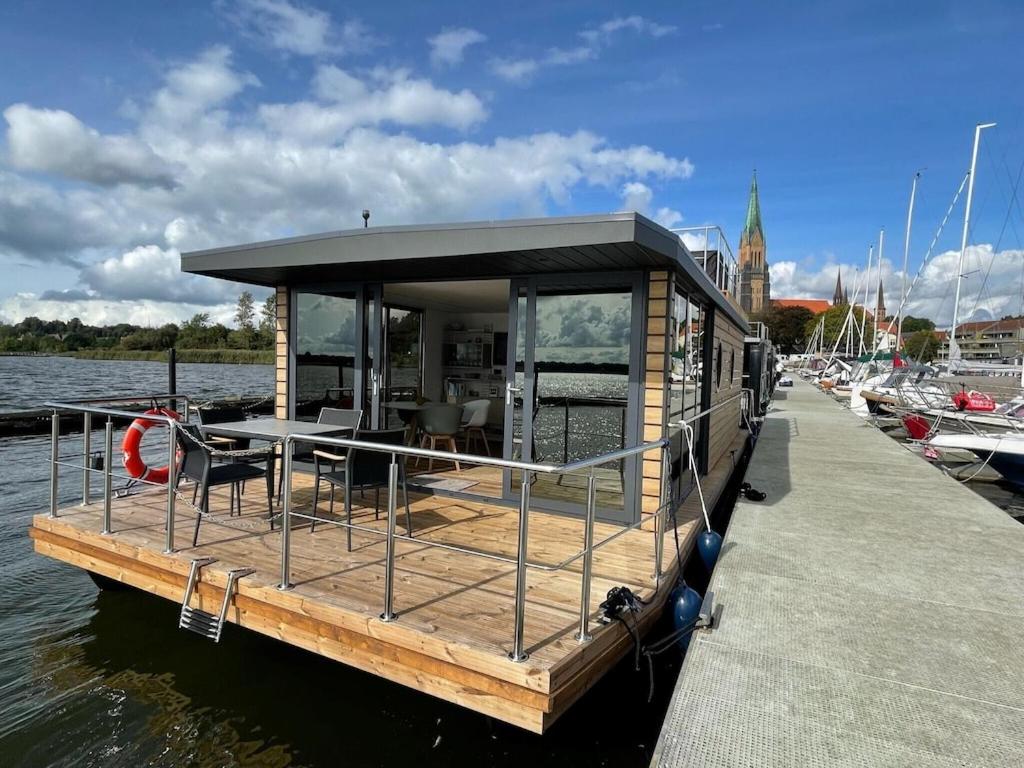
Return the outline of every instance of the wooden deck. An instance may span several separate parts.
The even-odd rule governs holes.
[[[385,539],[375,534],[354,532],[352,552],[345,550],[345,529],[323,524],[313,533],[297,518],[293,524],[291,557],[293,590],[279,591],[281,533],[269,531],[263,490],[250,486],[244,498],[242,517],[229,518],[226,489],[211,493],[213,517],[203,521],[197,548],[190,547],[195,516],[187,502],[177,504],[175,555],[163,554],[166,495],[157,489],[114,501],[112,535],[100,535],[102,503],[61,509],[58,517],[36,516],[30,531],[37,552],[180,603],[191,559],[213,556],[218,561],[205,568],[193,605],[218,612],[229,568],[249,566],[257,572],[240,580],[229,621],[540,734],[632,646],[621,624],[592,625],[593,641],[581,645],[576,641],[581,583],[581,560],[560,571],[528,570],[524,643],[530,659],[519,664],[507,659],[513,636],[515,566],[491,559],[427,546],[427,542],[442,542],[515,558],[518,512],[510,507],[438,496],[411,495],[414,536],[422,543],[397,542],[394,603],[399,619],[388,624],[378,619],[383,604]],[[647,629],[659,613],[675,574],[672,530],[665,532],[665,589],[653,594],[654,534],[637,528],[595,552],[591,598],[592,618],[610,587],[624,585],[652,602],[640,616],[641,631]],[[583,534],[581,519],[531,512],[528,549],[530,563],[554,564],[581,550]],[[682,555],[687,557],[698,529],[699,508],[693,493],[677,514]],[[354,521],[384,532],[385,519],[375,520],[372,492],[355,498]],[[709,503],[713,503],[731,472],[728,456],[705,481]],[[296,476],[295,511],[309,513],[311,489],[305,476]],[[595,529],[595,544],[621,528],[600,522]],[[404,517],[399,506],[399,532],[404,532]]]

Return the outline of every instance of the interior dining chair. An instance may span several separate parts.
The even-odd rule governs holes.
[[[436,450],[439,442],[447,446],[452,453],[458,453],[455,437],[460,432],[463,406],[454,404],[439,404],[423,410],[420,415],[419,424],[422,434],[420,447]],[[428,472],[432,470],[434,459],[430,458],[428,462]],[[457,459],[454,463],[457,471],[462,471]]]
[[[465,451],[469,454],[471,443],[474,437],[479,439],[483,444],[487,456],[491,456],[488,440],[484,428],[488,419],[491,401],[487,399],[480,399],[464,403],[464,410],[462,418],[461,431],[465,438]]]

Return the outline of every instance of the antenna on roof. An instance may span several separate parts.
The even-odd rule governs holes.
[[[362,217],[364,221],[364,228],[368,228],[368,223],[370,216],[370,209],[362,209]]]

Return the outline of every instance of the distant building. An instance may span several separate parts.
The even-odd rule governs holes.
[[[740,295],[740,305],[748,315],[756,316],[766,312],[770,305],[770,278],[766,256],[766,244],[761,219],[757,181],[755,170],[751,185],[746,218],[739,245]]]
[[[797,307],[802,307],[807,309],[816,315],[830,309],[832,305],[827,300],[821,299],[776,299],[771,302],[776,307],[780,308]]]
[[[956,333],[957,346],[960,350],[962,359],[967,360],[998,362],[1012,362],[1024,352],[1024,317],[1005,320],[969,322],[958,325]],[[948,359],[948,331],[936,331],[940,344],[938,357],[943,360]]]

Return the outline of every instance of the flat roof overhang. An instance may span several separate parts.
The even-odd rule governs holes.
[[[186,253],[181,256],[182,271],[268,287],[363,281],[408,281],[503,278],[550,273],[605,272],[653,268],[672,269],[688,288],[703,293],[745,330],[747,322],[693,259],[678,236],[637,212],[431,225],[360,228]]]

